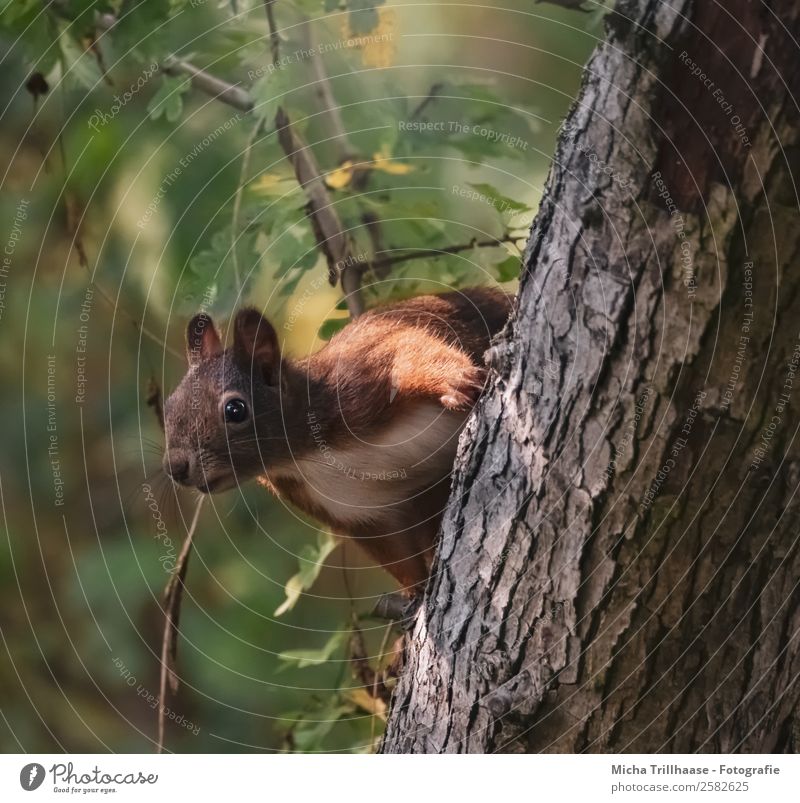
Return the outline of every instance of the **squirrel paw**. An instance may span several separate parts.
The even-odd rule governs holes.
[[[449,383],[439,400],[446,409],[453,410],[468,410],[476,403],[483,389],[487,373],[486,369],[476,366],[472,366],[464,371],[462,375],[454,382]]]

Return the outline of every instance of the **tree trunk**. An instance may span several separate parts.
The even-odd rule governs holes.
[[[415,621],[382,749],[386,752],[594,752],[791,751],[800,689],[800,550],[800,440],[800,271],[798,265],[799,69],[800,7],[795,0],[709,2],[705,0],[619,2],[608,20],[608,38],[589,61],[579,99],[569,115],[528,245],[516,314],[490,357],[495,377],[462,440],[434,573]]]

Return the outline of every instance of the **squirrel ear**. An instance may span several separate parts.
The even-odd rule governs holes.
[[[247,308],[239,311],[235,317],[233,342],[235,353],[247,368],[251,368],[254,363],[261,368],[265,381],[269,384],[273,384],[277,379],[277,370],[280,359],[280,351],[277,335],[273,326],[255,309]]]
[[[205,313],[199,313],[192,318],[187,327],[187,358],[190,365],[194,365],[202,359],[206,359],[221,354],[223,350],[220,338],[211,318]]]

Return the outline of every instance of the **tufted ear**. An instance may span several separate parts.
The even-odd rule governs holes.
[[[274,384],[278,381],[280,358],[280,351],[277,335],[274,328],[256,309],[244,308],[237,313],[234,324],[234,351],[241,363],[246,369],[251,370],[254,365],[260,368],[265,381],[269,384]]]
[[[206,313],[199,313],[192,318],[187,327],[187,358],[190,365],[195,365],[201,360],[220,355],[223,350],[220,338],[212,320]]]

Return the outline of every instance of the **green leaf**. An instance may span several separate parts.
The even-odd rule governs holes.
[[[182,95],[190,90],[190,79],[183,77],[173,77],[164,75],[160,87],[148,104],[147,110],[151,119],[155,120],[163,115],[168,122],[175,122],[180,118],[183,108],[183,102]]]
[[[531,208],[526,204],[512,199],[499,192],[493,187],[487,183],[471,183],[470,186],[492,203],[495,209],[501,213],[512,211],[521,212],[531,211]]]
[[[274,278],[281,279],[294,270],[305,272],[316,264],[318,257],[317,245],[309,224],[304,220],[287,229],[274,229],[275,233],[264,251],[266,258],[271,262],[278,262],[278,267],[274,274]]]
[[[331,318],[324,321],[320,327],[318,333],[319,338],[326,341],[330,340],[333,336],[335,334],[346,326],[350,319],[346,317],[340,317],[338,318]]]
[[[531,137],[541,129],[542,118],[530,108],[516,107],[508,103],[508,97],[499,95],[489,84],[449,79],[434,85],[420,113],[409,119],[399,135],[399,145],[394,153],[405,156],[414,153],[426,153],[456,148],[474,165],[486,164],[493,158],[530,159]]]
[[[477,283],[485,283],[487,276],[495,277],[499,282],[506,282],[519,278],[521,263],[520,256],[509,249],[512,247],[499,245],[475,248],[467,254],[469,262],[479,267],[481,275]]]
[[[118,52],[131,55],[142,63],[158,62],[173,50],[176,40],[182,38],[180,27],[170,24],[170,4],[139,1],[137,2],[125,2],[125,9],[123,13],[117,12],[117,21],[113,28],[113,43]]]
[[[303,272],[297,271],[289,278],[284,280],[280,285],[278,291],[278,296],[286,298],[290,297],[296,290],[303,276]]]
[[[330,660],[332,656],[343,643],[347,634],[342,630],[332,635],[322,648],[316,650],[304,649],[292,650],[281,653],[276,657],[284,663],[278,671],[294,667],[299,669],[322,665]]]
[[[82,48],[68,33],[66,27],[61,26],[58,42],[61,50],[65,81],[69,82],[90,90],[95,88],[102,80],[102,74],[94,54]]]
[[[191,258],[188,270],[181,280],[180,293],[187,310],[194,309],[209,293],[213,293],[215,309],[228,312],[232,306],[246,295],[247,289],[254,276],[253,268],[257,253],[255,249],[256,232],[241,233],[237,241],[237,257],[243,285],[241,294],[238,288],[232,259],[231,228],[228,226],[213,234],[209,248],[204,249]]]
[[[319,531],[316,545],[306,545],[301,548],[298,555],[299,563],[299,571],[288,580],[285,586],[286,599],[275,611],[274,616],[279,617],[294,607],[303,591],[309,589],[316,580],[325,561],[338,544],[338,540],[328,532]]]
[[[366,87],[355,81],[350,84],[337,84],[337,100],[346,111],[346,119],[351,133],[351,142],[358,152],[370,157],[384,148],[396,159],[404,155],[398,152],[396,145],[402,133],[399,129],[398,121],[408,119],[408,100],[404,97],[396,97],[397,91],[396,77],[394,83],[385,75],[369,75],[369,103],[364,103]],[[420,171],[427,168],[423,162],[416,165]],[[423,156],[426,152],[418,151]]]
[[[56,22],[53,13],[42,13],[42,5],[40,0],[14,0],[14,2],[5,2],[0,15],[0,27],[4,32],[6,41],[15,43],[14,50],[20,50],[29,67],[46,75],[51,71],[61,56],[59,38],[62,34],[60,24]]]
[[[3,28],[9,28],[21,21],[25,20],[26,24],[29,24],[31,18],[41,12],[41,5],[40,0],[18,0],[15,2],[9,2],[4,6],[0,15],[0,19]]]
[[[355,707],[352,702],[343,700],[341,693],[336,693],[321,705],[317,705],[310,711],[284,714],[281,718],[284,722],[291,723],[291,731],[293,744],[295,752],[320,752],[323,748],[323,740],[339,720],[355,713]]]
[[[497,280],[502,283],[511,281],[520,277],[521,261],[519,257],[511,255],[502,261],[494,265]]]
[[[399,191],[395,190],[384,199],[364,198],[363,205],[375,213],[381,221],[384,240],[387,248],[402,248],[412,243],[417,247],[434,247],[442,241],[443,229],[441,203],[436,199],[430,199],[428,191],[407,190]]]
[[[253,84],[250,91],[254,101],[254,112],[268,123],[273,124],[279,106],[285,105],[286,95],[293,89],[297,82],[296,69],[292,63],[276,67],[270,62],[258,68],[264,71]]]

